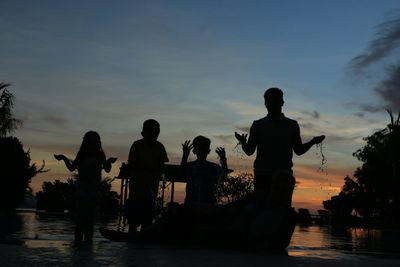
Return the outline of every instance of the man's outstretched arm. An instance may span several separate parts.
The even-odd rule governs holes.
[[[321,143],[325,138],[325,135],[320,135],[322,136],[317,136],[313,137],[310,141],[306,143],[302,143],[301,138],[298,138],[298,142],[297,140],[294,146],[293,149],[294,153],[299,156],[305,154],[313,145]]]

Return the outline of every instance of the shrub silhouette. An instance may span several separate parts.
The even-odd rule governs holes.
[[[394,226],[399,227],[400,223],[400,191],[399,193],[400,180],[400,113],[396,120],[390,111],[388,111],[392,122],[385,128],[377,131],[370,136],[364,138],[366,145],[352,154],[363,163],[362,166],[356,169],[353,177],[346,176],[344,179],[345,182],[339,195],[333,197],[329,200],[323,202],[324,208],[331,212],[333,221],[337,221],[343,223],[347,223],[356,219],[352,214],[368,223]]]
[[[0,211],[9,211],[14,210],[17,206],[23,202],[25,194],[29,191],[31,191],[29,184],[32,178],[37,174],[43,172],[44,164],[39,168],[34,164],[30,164],[30,155],[29,151],[25,152],[21,143],[16,137],[0,137],[0,180],[2,184],[0,188]]]
[[[75,209],[75,204],[80,204],[75,202],[74,193],[75,195],[75,179],[69,178],[65,183],[59,180],[43,182],[42,186],[42,190],[36,193],[37,201],[37,210],[43,210],[57,212],[63,212],[67,210],[73,212]],[[110,215],[118,213],[119,203],[119,196],[116,191],[112,191],[112,183],[113,179],[107,177],[102,180],[102,188],[101,190],[102,194],[99,207],[100,214],[105,214]]]
[[[240,199],[253,191],[254,186],[253,183],[253,175],[246,173],[242,173],[235,176],[229,176],[219,184],[217,191],[217,198],[219,203],[229,203]]]

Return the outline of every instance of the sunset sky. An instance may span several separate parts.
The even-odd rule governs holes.
[[[246,132],[253,121],[267,115],[262,99],[265,88],[280,87],[284,92],[286,116],[299,121],[303,141],[307,141],[315,135],[326,134],[322,150],[327,159],[326,172],[317,171],[321,164],[321,156],[315,146],[303,157],[294,157],[296,179],[299,183],[294,194],[294,206],[315,210],[322,207],[322,201],[338,193],[346,175],[351,175],[360,163],[351,154],[364,145],[362,138],[385,126],[390,119],[381,106],[389,106],[396,111],[399,95],[398,90],[378,90],[391,67],[400,62],[396,48],[399,43],[395,36],[391,46],[383,46],[386,52],[371,59],[375,48],[373,41],[387,33],[381,27],[397,27],[396,22],[388,25],[382,23],[399,19],[399,1],[357,0],[325,1],[231,1],[25,1],[1,0],[0,5],[0,81],[12,83],[10,89],[15,96],[14,115],[23,121],[23,126],[14,133],[30,151],[32,160],[40,165],[43,159],[49,171],[34,178],[30,186],[37,192],[43,181],[65,179],[70,176],[64,165],[53,159],[53,153],[63,153],[73,158],[79,148],[84,132],[94,129],[100,133],[106,155],[119,158],[110,175],[115,176],[122,161],[126,161],[131,143],[139,138],[143,121],[149,118],[157,119],[161,125],[160,141],[164,144],[172,163],[180,162],[182,142],[201,134],[212,139],[211,161],[217,161],[214,151],[217,146],[224,146],[227,150],[228,164],[238,172],[251,172],[254,158],[245,156],[235,148],[234,131]]]

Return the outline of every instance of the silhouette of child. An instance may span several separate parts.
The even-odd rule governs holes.
[[[117,159],[112,157],[106,160],[106,156],[102,148],[100,136],[96,131],[88,131],[84,136],[81,146],[74,160],[72,161],[62,154],[55,154],[54,157],[58,160],[63,160],[68,170],[72,172],[78,169],[78,176],[75,185],[76,224],[75,229],[75,242],[79,243],[83,240],[87,241],[91,241],[93,236],[93,228],[101,194],[101,173],[103,169],[107,172],[110,172],[112,165]]]
[[[187,177],[186,191],[185,204],[203,203],[204,204],[217,204],[216,192],[218,181],[222,178],[226,177],[228,170],[225,149],[221,147],[216,148],[216,152],[220,159],[221,167],[217,164],[207,161],[207,157],[210,152],[210,148],[211,140],[203,136],[198,136],[194,138],[192,145],[188,139],[183,145],[182,143],[183,154],[181,164],[186,177]],[[191,148],[196,156],[196,160],[191,162],[187,162]]]
[[[222,178],[226,177],[228,170],[225,149],[221,147],[216,148],[216,152],[220,159],[221,166],[206,160],[210,150],[211,140],[203,136],[198,136],[193,139],[192,145],[189,140],[185,141],[182,145],[183,154],[181,164],[183,175],[187,178],[185,203],[182,205],[175,203],[175,205],[170,205],[168,210],[160,219],[150,226],[139,232],[130,231],[130,237],[133,240],[148,239],[154,239],[165,240],[173,238],[170,234],[174,233],[176,238],[182,240],[197,240],[204,232],[203,227],[207,228],[212,227],[215,223],[216,204],[217,204],[216,192],[218,181]],[[194,161],[188,162],[189,153],[192,149],[197,159]]]
[[[142,230],[143,229],[152,223],[154,214],[155,202],[158,192],[159,183],[161,176],[165,171],[165,167],[164,163],[169,161],[167,155],[166,151],[162,143],[157,140],[160,133],[160,125],[155,119],[148,119],[143,124],[143,129],[141,133],[143,138],[134,142],[130,149],[128,160],[128,165],[131,171],[132,176],[130,186],[130,192],[128,212],[129,232],[135,232],[140,225]]]

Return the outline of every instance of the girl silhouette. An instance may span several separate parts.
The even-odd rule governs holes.
[[[101,173],[103,169],[107,172],[110,172],[112,165],[117,159],[112,157],[106,160],[106,156],[102,148],[100,137],[98,133],[94,131],[85,132],[81,146],[74,160],[72,161],[62,154],[55,154],[54,157],[58,160],[63,160],[68,170],[72,172],[78,170],[77,180],[75,184],[75,200],[76,214],[75,237],[75,242],[79,243],[83,241],[91,241],[93,237],[93,233],[94,223],[101,195]]]

